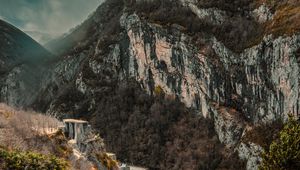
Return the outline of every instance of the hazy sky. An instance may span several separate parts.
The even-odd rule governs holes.
[[[0,18],[5,20],[24,31],[36,31],[46,33],[52,35],[58,35],[66,32],[70,29],[74,27],[82,22],[100,5],[103,0],[0,0]]]

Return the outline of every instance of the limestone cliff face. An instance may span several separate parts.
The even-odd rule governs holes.
[[[49,98],[55,98],[55,89],[61,89],[69,83],[83,95],[88,96],[95,96],[99,87],[91,83],[91,78],[85,76],[84,70],[89,69],[94,75],[103,74],[104,69],[111,73],[103,79],[116,79],[120,81],[131,77],[138,81],[149,94],[153,94],[155,87],[161,87],[167,95],[177,97],[189,107],[196,109],[199,115],[213,119],[215,123],[215,129],[221,142],[233,149],[238,149],[242,158],[249,161],[248,170],[253,168],[259,154],[251,155],[251,148],[260,147],[255,146],[248,148],[246,144],[239,142],[244,132],[246,124],[272,121],[278,118],[287,119],[287,113],[299,114],[299,67],[296,52],[300,46],[300,37],[296,35],[289,37],[281,37],[274,39],[267,35],[261,43],[238,54],[231,51],[213,37],[204,37],[205,45],[198,46],[193,43],[191,37],[174,28],[171,34],[165,29],[158,25],[144,22],[135,14],[130,15],[125,14],[120,19],[121,25],[124,30],[121,42],[110,46],[109,52],[104,55],[97,53],[101,47],[96,46],[91,58],[82,61],[85,69],[79,67],[80,59],[76,57],[69,59],[55,67],[50,90],[52,95],[45,95]],[[58,114],[62,111],[57,109],[64,103],[54,100],[48,111]],[[88,100],[91,110],[96,103],[93,97]],[[80,107],[78,104],[74,103],[74,107]],[[100,57],[103,61],[99,62]]]
[[[151,93],[155,86],[161,86],[167,94],[178,96],[188,107],[193,107],[199,110],[199,113],[204,116],[210,116],[210,109],[220,105],[237,109],[248,119],[254,122],[267,121],[271,121],[277,118],[286,118],[286,113],[298,114],[299,110],[299,93],[298,80],[299,68],[297,60],[296,52],[300,46],[300,39],[298,35],[290,37],[280,37],[272,40],[272,36],[268,36],[258,45],[248,49],[239,54],[235,53],[231,51],[213,37],[204,38],[207,44],[201,46],[197,46],[191,42],[191,37],[174,30],[174,35],[167,34],[165,30],[153,24],[145,23],[141,22],[138,16],[125,14],[121,19],[121,24],[126,30],[129,41],[129,45],[127,49],[128,61],[125,65],[121,63],[115,65],[123,65],[123,71],[130,76],[134,77]],[[117,44],[113,50],[116,58],[120,57],[119,47]]]
[[[122,65],[123,72],[139,81],[148,92],[152,93],[154,88],[159,86],[168,94],[172,96],[176,96],[189,107],[195,108],[201,116],[210,117],[215,120],[215,129],[219,136],[219,140],[229,147],[239,146],[239,140],[243,133],[246,121],[256,123],[273,121],[277,119],[286,119],[288,113],[299,115],[299,66],[296,53],[300,46],[300,35],[295,35],[288,37],[280,37],[275,39],[267,35],[261,43],[253,47],[246,49],[241,53],[235,53],[231,51],[214,37],[209,37],[205,38],[205,45],[198,46],[190,42],[192,37],[181,33],[178,30],[174,29],[171,35],[157,25],[142,22],[137,15],[128,15],[124,14],[121,19],[121,25],[125,28],[129,41],[127,52],[128,56],[126,65],[120,63],[115,65]],[[115,55],[116,61],[120,61],[119,45],[116,45],[113,50]],[[249,156],[245,158],[249,161],[248,169],[257,168],[257,165],[250,165],[256,162]],[[242,143],[239,150],[241,151],[245,145]]]

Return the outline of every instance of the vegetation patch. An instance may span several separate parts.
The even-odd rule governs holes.
[[[29,164],[28,169],[43,169],[36,165],[39,165],[45,169],[59,169],[60,165],[64,165],[63,159],[68,159],[73,151],[63,133],[58,127],[63,124],[55,118],[48,115],[45,115],[33,112],[28,112],[16,109],[0,103],[0,146],[3,146],[1,151],[0,162],[4,165],[0,169],[26,169],[23,165]],[[52,162],[54,164],[53,168],[48,168]],[[54,155],[52,156],[46,156],[48,155]]]
[[[283,35],[291,36],[292,35],[300,31],[300,2],[295,6],[286,5],[288,6],[282,6],[277,9],[273,19],[267,23],[266,22],[266,26],[265,30],[266,34],[272,34],[276,37]]]
[[[280,131],[279,136],[279,138],[273,141],[269,147],[269,149],[262,154],[263,161],[260,167],[261,170],[277,169],[280,170],[289,170],[300,169],[300,123],[292,117],[290,117],[288,122],[284,125],[284,128]]]
[[[279,136],[279,132],[283,127],[283,123],[281,120],[277,120],[273,122],[272,123],[262,124],[255,126],[251,130],[247,132],[245,136],[243,136],[242,141],[246,143],[251,142],[256,144],[262,147],[267,150],[272,141],[278,138]]]
[[[69,168],[69,164],[65,160],[57,158],[58,157],[52,156],[48,156],[32,152],[11,151],[8,151],[4,149],[0,149],[0,169],[9,170],[22,170],[26,169],[31,170],[43,170],[47,169],[56,170],[65,170]]]
[[[243,51],[245,49],[260,43],[265,35],[273,34],[276,39],[279,36],[290,36],[300,31],[300,2],[297,0],[286,0],[282,1],[268,0],[243,0],[231,2],[224,0],[216,0],[212,1],[208,0],[202,0],[197,2],[198,8],[217,8],[225,11],[228,17],[225,23],[220,25],[215,25],[197,17],[188,7],[183,6],[179,1],[165,0],[153,0],[155,1],[136,2],[130,1],[127,8],[139,14],[143,18],[149,22],[155,23],[167,28],[172,28],[172,26],[176,24],[183,28],[181,31],[196,37],[206,34],[214,35],[218,40],[222,42],[233,51],[238,53]],[[261,24],[251,17],[250,14],[254,9],[263,4],[265,4],[270,8],[272,13],[274,13],[274,18],[266,23]]]
[[[68,144],[68,141],[64,135],[63,131],[62,130],[58,130],[57,132],[46,137],[46,140],[51,143],[53,149],[53,153],[57,156],[61,158],[65,158],[66,159],[72,154],[73,150]]]
[[[161,86],[156,86],[154,90],[154,94],[157,96],[163,96],[164,94],[164,92]]]
[[[93,98],[97,104],[91,111],[87,109],[77,116],[81,118],[89,120],[93,126],[99,131],[106,142],[107,149],[117,154],[119,159],[125,163],[132,163],[139,166],[143,166],[152,169],[167,169],[171,170],[184,169],[212,169],[226,167],[232,167],[232,169],[243,169],[243,163],[238,164],[238,158],[234,155],[226,157],[222,155],[224,146],[220,143],[213,129],[213,123],[207,119],[202,118],[186,108],[183,103],[175,99],[167,99],[160,95],[149,95],[141,89],[140,85],[134,80],[127,80],[127,82],[123,82],[108,84],[103,84],[100,86],[95,86],[97,93]],[[164,91],[157,86],[157,92],[160,94]],[[86,98],[81,100],[82,103],[89,99]],[[78,114],[81,111],[70,111]],[[71,109],[75,107],[66,107],[65,109]]]
[[[118,167],[118,162],[110,157],[107,153],[101,153],[103,154],[98,154],[96,155],[98,160],[102,163],[101,164],[105,166],[108,170],[117,169]]]
[[[156,0],[152,1],[130,3],[127,8],[131,10],[131,12],[135,12],[142,18],[149,22],[158,24],[170,30],[174,25],[178,25],[183,28],[182,32],[192,36],[196,40],[195,45],[199,39],[207,34],[216,36],[215,37],[233,51],[238,53],[249,47],[253,46],[261,41],[263,36],[263,26],[250,17],[248,17],[250,9],[252,9],[251,4],[252,0],[234,1],[238,3],[230,3],[224,0],[208,1],[199,1],[198,4],[199,8],[205,8],[216,7],[227,11],[228,18],[224,24],[216,25],[205,19],[201,19],[196,15],[187,7],[182,5],[180,1],[164,0]]]

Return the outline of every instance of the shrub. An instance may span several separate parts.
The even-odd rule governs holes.
[[[51,153],[55,155],[56,156],[63,158],[67,158],[72,154],[73,150],[68,144],[68,141],[65,136],[62,130],[60,129],[55,133],[51,135],[47,136],[44,136],[49,144],[47,145],[52,146],[52,148]]]
[[[110,157],[107,153],[103,153],[101,154],[97,154],[98,161],[99,159],[102,164],[103,165],[109,170],[111,170],[117,168],[118,168],[118,162]]]
[[[53,156],[48,156],[36,153],[30,152],[11,151],[3,150],[5,149],[0,149],[0,161],[1,165],[0,168],[5,169],[24,170],[22,169],[35,170],[43,170],[47,169],[56,170],[64,170],[69,168],[69,164],[64,160],[57,158]]]
[[[156,86],[154,90],[154,94],[157,96],[161,96],[165,93],[164,92],[161,86]]]
[[[263,160],[260,169],[263,170],[275,169],[284,170],[300,169],[300,123],[292,117],[290,117],[289,120],[284,126],[283,130],[280,131],[279,139],[275,141],[273,141],[269,148],[269,151],[264,152],[262,155]]]

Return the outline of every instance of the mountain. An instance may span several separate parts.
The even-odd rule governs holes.
[[[230,2],[226,0],[123,0],[107,0],[82,24],[69,34],[49,43],[47,47],[60,56],[50,64],[50,68],[41,81],[37,98],[32,99],[34,108],[64,118],[77,118],[89,120],[105,140],[108,149],[116,153],[121,161],[156,169],[257,169],[261,160],[260,155],[278,133],[278,126],[288,119],[288,114],[299,115],[299,79],[300,33],[299,19],[300,3],[295,0],[273,1],[264,1],[246,0]]]
[[[103,3],[90,18],[72,32],[55,43],[61,58],[44,89],[36,103],[37,108],[62,117],[71,117],[88,119],[107,141],[108,149],[115,151],[121,160],[156,169],[256,169],[261,159],[259,155],[263,149],[273,138],[263,131],[275,133],[277,120],[285,121],[289,113],[299,115],[299,55],[300,51],[299,2],[291,0],[280,2],[259,2],[250,0],[230,2],[223,0],[214,1],[172,0],[155,0],[123,1],[111,0]]]
[[[97,10],[98,14],[95,12],[91,14],[90,15],[87,20],[86,20],[81,24],[69,30],[69,32],[64,34],[60,37],[55,38],[48,42],[44,45],[48,50],[57,55],[65,55],[66,52],[74,50],[73,48],[79,45],[80,45],[84,46],[86,42],[88,36],[90,36],[90,32],[95,32],[95,30],[97,26],[92,27],[97,21],[100,16],[99,17],[99,11],[106,10],[103,6],[101,10]],[[94,39],[91,36],[90,39]],[[105,13],[103,12],[105,11],[101,12],[100,13]]]
[[[42,32],[36,31],[25,31],[25,33],[29,35],[35,39],[37,41],[42,44],[45,44],[54,39],[58,37],[57,36]]]
[[[39,44],[27,35],[18,29],[8,23],[4,21],[0,20],[0,72],[1,76],[0,81],[0,100],[9,104],[14,105],[21,106],[25,106],[31,104],[34,100],[34,96],[36,96],[36,91],[39,86],[43,70],[45,70],[44,63],[50,59],[53,56]]]

